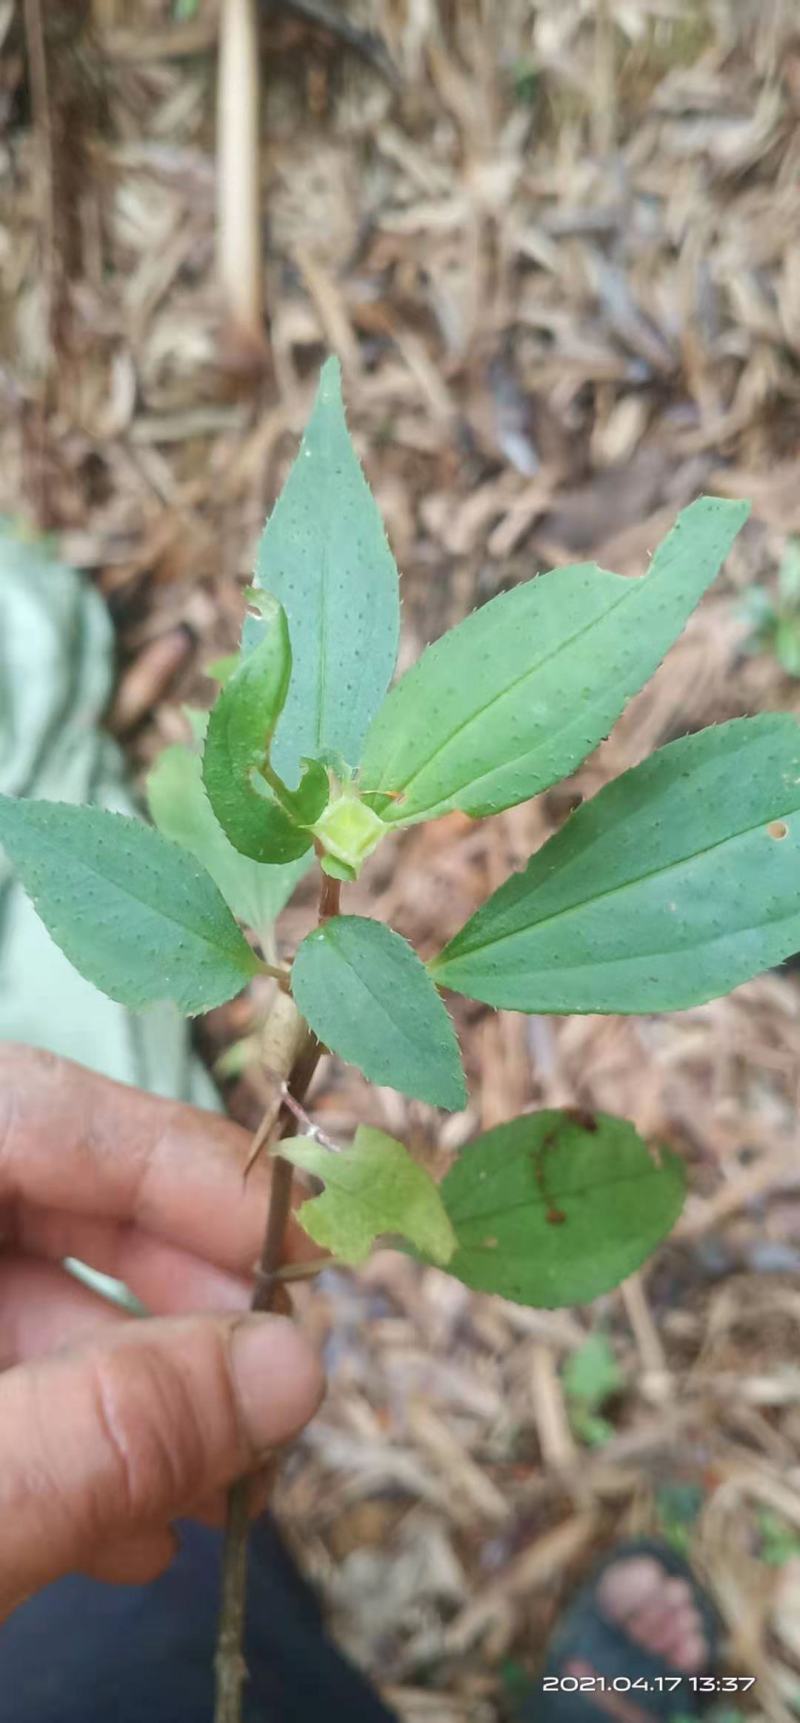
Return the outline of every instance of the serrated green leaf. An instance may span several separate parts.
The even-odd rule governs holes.
[[[652,1154],[629,1122],[600,1113],[585,1120],[567,1112],[547,1111],[517,1119],[485,1134],[464,1149],[439,1188],[458,1240],[447,1270],[476,1290],[496,1293],[520,1303],[548,1308],[591,1301],[636,1270],[677,1221],[683,1201],[684,1177],[680,1160],[667,1150]]]
[[[305,759],[301,762],[302,770],[300,782],[296,790],[289,792],[286,801],[294,819],[304,826],[313,826],[323,813],[329,799],[330,789],[327,768],[319,761]]]
[[[492,600],[433,645],[392,690],[366,736],[360,786],[389,824],[412,824],[457,808],[475,817],[495,813],[539,793],[575,769],[609,731],[632,695],[646,683],[715,575],[750,509],[743,503],[702,497],[683,513],[654,556],[647,576],[634,581],[586,564],[555,570]]]
[[[286,616],[280,604],[263,596],[272,613],[261,616],[262,638],[228,678],[209,716],[201,771],[212,811],[234,848],[252,860],[268,864],[289,863],[309,850],[313,841],[306,828],[323,811],[328,795],[327,772],[315,763],[305,769],[299,789],[290,793],[273,774],[270,761],[271,741],[289,689],[292,661]]]
[[[307,1137],[281,1141],[278,1151],[295,1165],[321,1178],[326,1191],[302,1205],[295,1217],[313,1240],[348,1264],[364,1262],[377,1239],[398,1234],[436,1264],[446,1265],[455,1248],[455,1237],[435,1181],[413,1160],[404,1145],[379,1130],[360,1126],[351,1147],[338,1154]]]
[[[115,1000],[134,1009],[170,999],[188,1016],[216,1006],[242,990],[259,966],[212,879],[187,852],[133,818],[96,809],[43,802],[15,801],[2,795],[0,799],[0,840],[49,933],[82,975]]]
[[[800,727],[789,715],[766,715],[732,722],[673,743],[606,787],[568,819],[562,830],[488,900],[429,967],[437,983],[494,1005],[529,1012],[628,1013],[684,1009],[724,993],[800,949]]]
[[[272,761],[288,784],[295,784],[302,757],[319,758],[324,749],[339,751],[351,765],[359,763],[364,733],[384,695],[394,667],[399,631],[399,602],[397,572],[380,516],[349,437],[342,399],[339,364],[331,358],[323,368],[314,408],[297,458],[262,536],[257,557],[255,582],[281,600],[288,617],[294,665],[290,691],[276,735]],[[260,637],[261,625],[251,618],[245,625],[244,641],[248,647]]]
[[[234,914],[264,938],[300,880],[314,860],[310,853],[284,865],[257,864],[233,848],[213,815],[203,782],[200,756],[188,747],[178,743],[163,750],[147,780],[148,803],[154,823],[164,836],[191,852],[212,877]]]
[[[379,922],[355,916],[335,916],[308,935],[299,948],[292,968],[292,990],[297,1006],[320,1040],[340,1057],[358,1066],[371,1081],[389,1085],[409,1095],[453,1111],[465,1105],[466,1094],[457,1041],[450,1017],[417,955],[401,936]]]

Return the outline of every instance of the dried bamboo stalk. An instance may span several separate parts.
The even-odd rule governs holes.
[[[217,138],[217,251],[218,273],[227,323],[226,334],[233,356],[243,365],[263,362],[266,346],[264,319],[263,260],[261,225],[260,144],[260,70],[258,25],[256,0],[224,0],[220,17]]]

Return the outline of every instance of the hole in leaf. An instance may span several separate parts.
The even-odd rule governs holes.
[[[768,834],[773,840],[778,841],[785,839],[788,834],[788,826],[783,820],[776,820],[769,823],[767,827]]]
[[[567,1107],[563,1110],[567,1118],[582,1130],[594,1134],[598,1129],[598,1121],[594,1114],[586,1108],[577,1106],[573,1107]]]

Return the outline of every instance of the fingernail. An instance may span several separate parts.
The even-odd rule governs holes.
[[[307,1339],[291,1321],[284,1317],[249,1313],[233,1326],[230,1342],[230,1362],[246,1437],[255,1454],[289,1440],[313,1417],[324,1394],[324,1380],[320,1362]]]

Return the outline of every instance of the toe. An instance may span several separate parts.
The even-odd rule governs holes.
[[[597,1605],[607,1619],[622,1627],[628,1636],[643,1649],[662,1658],[674,1670],[689,1674],[701,1672],[708,1659],[709,1651],[701,1617],[695,1605],[693,1589],[688,1579],[670,1575],[655,1557],[643,1556],[622,1559],[610,1565],[597,1584]]]
[[[661,1592],[665,1609],[672,1612],[691,1604],[693,1596],[692,1588],[687,1579],[678,1577],[671,1577],[666,1579]]]
[[[598,1606],[608,1619],[618,1622],[626,1621],[658,1590],[663,1578],[663,1570],[654,1558],[644,1556],[620,1560],[609,1567],[602,1576],[598,1584],[597,1597]]]
[[[697,1674],[703,1670],[708,1658],[708,1653],[704,1639],[699,1632],[685,1638],[680,1646],[670,1657],[671,1666],[676,1670],[686,1674]]]
[[[685,1581],[674,1580],[666,1584],[658,1596],[657,1604],[649,1606],[658,1609],[659,1617],[655,1622],[647,1624],[649,1648],[666,1655],[673,1647],[677,1648],[686,1638],[702,1630],[702,1625],[692,1602],[691,1589]]]
[[[626,1630],[631,1638],[645,1649],[655,1652],[661,1648],[659,1643],[662,1631],[668,1619],[669,1612],[664,1609],[661,1590],[654,1597],[647,1601],[631,1616],[626,1624]]]
[[[668,1617],[666,1638],[662,1650],[667,1654],[679,1652],[687,1641],[691,1641],[697,1638],[704,1640],[703,1625],[700,1617],[693,1604],[687,1604],[678,1609]]]

